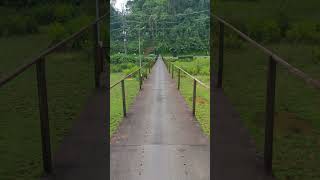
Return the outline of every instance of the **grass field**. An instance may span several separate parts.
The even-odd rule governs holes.
[[[32,68],[23,73],[13,81],[0,89],[0,112],[1,116],[0,127],[0,179],[11,180],[31,180],[36,179],[42,174],[41,150],[40,127],[38,107],[37,86],[35,67]],[[67,53],[56,53],[48,56],[46,65],[47,73],[49,113],[53,154],[58,147],[60,142],[68,132],[72,125],[73,120],[76,119],[91,92],[92,93],[94,85],[94,69],[92,59],[88,59],[88,55],[81,52],[69,52]],[[38,53],[47,46],[47,41],[46,36],[40,35],[34,35],[34,36],[0,39],[0,49],[4,49],[0,55],[1,62],[0,71],[4,74],[10,72],[25,62],[23,58],[32,56]],[[122,118],[121,92],[119,85],[111,90],[111,134],[115,131]],[[134,80],[126,80],[127,107],[131,104],[139,90],[138,81]],[[122,78],[125,74],[117,73],[111,75],[111,83],[112,83]],[[31,41],[34,45],[30,46]]]
[[[320,123],[319,119],[320,115],[319,111],[320,107],[320,92],[310,87],[297,78],[292,76],[287,70],[278,66],[277,75],[276,102],[274,152],[274,174],[279,179],[309,179],[318,179],[320,170],[320,155],[319,151],[320,143]],[[254,136],[259,152],[262,152],[263,148],[264,137],[266,82],[267,58],[260,52],[251,47],[240,50],[227,51],[225,59],[224,84],[224,90],[245,122],[252,135]],[[318,65],[312,62],[309,56],[303,53],[308,50],[308,46],[290,46],[282,44],[280,45],[269,45],[271,49],[276,49],[280,54],[292,64],[301,69],[311,74],[315,77],[319,77]]]
[[[284,180],[308,180],[319,179],[320,175],[320,155],[319,151],[320,145],[320,91],[316,90],[290,74],[288,71],[279,65],[277,71],[276,103],[275,126],[273,172],[277,179]],[[315,0],[311,0],[303,2],[296,0],[284,1],[272,0],[240,1],[232,0],[225,1],[217,0],[215,13],[229,21],[237,27],[246,32],[253,32],[260,29],[250,29],[262,24],[265,20],[274,21],[280,24],[280,28],[286,27],[287,31],[284,36],[271,42],[264,41],[269,37],[269,33],[264,33],[262,37],[256,40],[275,52],[286,60],[291,64],[315,78],[320,80],[320,63],[315,50],[319,48],[318,40],[316,38],[319,30],[307,26],[303,26],[302,30],[296,29],[300,38],[293,42],[288,39],[289,31],[298,23],[313,24],[315,28],[318,24],[319,11],[315,9],[319,6],[319,1]],[[227,49],[225,57],[224,82],[224,90],[241,116],[256,142],[259,153],[263,152],[264,135],[266,83],[267,63],[268,57],[264,55],[259,51],[246,43],[240,42],[243,44],[242,48]],[[311,40],[309,35],[316,39]],[[257,26],[247,25],[252,24]]]
[[[307,180],[318,179],[320,170],[320,155],[319,151],[320,143],[320,125],[319,121],[320,113],[320,93],[292,75],[285,69],[278,66],[277,75],[278,73],[276,95],[277,95],[275,121],[274,156],[274,174],[279,179]],[[264,139],[265,107],[266,84],[267,62],[268,58],[259,51],[251,47],[246,45],[242,50],[227,50],[225,58],[224,80],[223,81],[224,91],[240,114],[242,119],[254,138],[259,152],[262,156]],[[270,44],[269,47],[280,54],[292,64],[315,77],[319,77],[319,65],[316,61],[312,60],[311,53],[304,54],[303,52],[310,52],[313,47],[304,45],[298,46],[289,46],[286,44],[274,45]],[[204,132],[209,134],[209,122],[210,118],[209,105],[210,96],[209,91],[198,86],[197,101],[197,118]],[[190,73],[198,71],[197,77],[205,83],[209,85],[209,76],[202,70],[209,66],[209,58],[201,60],[198,58],[190,62],[182,62],[176,61],[175,64],[181,67]],[[181,80],[181,92],[190,107],[192,107],[192,80],[184,76]],[[201,70],[195,70],[198,65]]]
[[[199,85],[197,85],[196,108],[196,117],[203,131],[206,135],[210,135],[210,89],[207,89]],[[186,62],[176,61],[175,64],[190,73],[196,76],[196,77],[210,87],[209,66],[209,57],[200,57],[190,62]],[[181,87],[180,92],[185,99],[191,110],[192,109],[193,97],[193,80],[189,77],[185,75],[181,72]],[[177,82],[177,72],[178,71],[174,71],[174,77]]]
[[[110,95],[111,93],[111,116],[110,129],[110,133],[111,135],[116,131],[118,127],[121,122],[123,116],[122,101],[122,95],[121,84],[119,84],[111,90]],[[125,83],[126,103],[127,109],[130,107],[139,91],[139,83],[140,82],[135,79],[128,79],[124,81],[126,82]],[[119,73],[112,74],[111,79],[114,82],[123,78],[124,75],[120,73]]]

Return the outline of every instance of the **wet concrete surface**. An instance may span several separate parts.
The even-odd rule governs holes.
[[[209,140],[201,131],[199,126],[183,98],[178,91],[175,83],[171,78],[163,62],[160,58],[155,65],[149,78],[144,83],[143,88],[130,109],[127,116],[121,124],[118,131],[111,139],[111,180],[209,180],[210,164],[210,153]]]

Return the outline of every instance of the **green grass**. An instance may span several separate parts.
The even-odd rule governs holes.
[[[29,180],[38,179],[42,172],[41,148],[40,125],[38,107],[37,85],[35,67],[33,67],[23,73],[14,80],[0,89],[0,112],[1,116],[0,127],[0,179],[11,180]],[[80,52],[69,52],[67,53],[55,53],[48,56],[46,66],[47,74],[49,114],[51,133],[52,148],[54,154],[62,140],[72,126],[73,121],[76,119],[94,88],[94,73],[93,60],[88,58],[87,54]],[[43,35],[34,35],[32,36],[0,39],[0,48],[6,50],[1,52],[0,56],[1,62],[0,71],[4,74],[12,71],[25,62],[24,58],[32,56],[38,53],[47,46],[47,38]],[[122,118],[122,109],[120,87],[118,86],[111,91],[111,133],[115,132],[119,123]],[[132,103],[138,91],[138,81],[134,80],[126,80],[126,87],[128,106]],[[112,83],[122,78],[123,74],[118,73],[111,75]]]
[[[206,135],[210,135],[210,89],[205,88],[200,85],[197,85],[196,108],[196,117],[203,131]],[[198,57],[190,62],[176,61],[175,64],[190,73],[196,76],[196,77],[210,87],[209,66],[209,57]],[[181,71],[181,82],[180,80],[181,86],[180,93],[185,99],[190,109],[192,109],[193,95],[193,81],[190,77],[185,75]],[[177,82],[177,71],[174,71],[174,77]]]
[[[320,143],[320,123],[319,119],[320,115],[320,92],[307,85],[299,79],[295,77],[279,65],[277,72],[276,104],[275,125],[274,152],[274,174],[279,179],[292,179],[307,180],[318,179],[320,176],[320,155],[319,151]],[[224,90],[241,116],[256,142],[259,153],[263,152],[265,113],[266,80],[267,64],[267,57],[257,50],[248,45],[243,50],[231,50],[226,52],[225,60],[224,79]],[[290,63],[315,77],[319,77],[319,64],[312,60],[311,51],[312,46],[283,44],[267,46],[274,50]]]
[[[41,145],[37,94],[35,69],[34,67],[21,74],[18,78],[1,88],[0,95],[1,100],[0,105],[1,120],[0,127],[0,140],[1,152],[0,156],[1,166],[0,175],[5,179],[35,179],[42,173],[41,156]],[[93,88],[93,67],[91,62],[84,58],[81,53],[70,53],[66,54],[55,54],[48,57],[47,66],[48,100],[52,147],[54,153],[65,134],[68,133],[73,121],[81,110],[88,96],[91,92]]]
[[[279,65],[277,71],[276,105],[275,124],[273,171],[277,179],[284,180],[308,180],[319,179],[320,175],[320,155],[319,151],[320,145],[320,91],[311,87],[292,75],[285,69]],[[256,49],[244,42],[243,49],[226,50],[224,76],[224,90],[241,116],[256,142],[258,151],[262,154],[263,150],[264,136],[266,83],[267,63],[268,57]],[[320,13],[315,9],[320,5],[318,0],[310,0],[302,3],[297,0],[284,1],[274,0],[241,1],[229,0],[218,0],[215,12],[242,30],[245,30],[245,26],[253,22],[258,24],[266,20],[274,20],[284,24],[288,23],[290,29],[295,22],[310,22],[317,24]],[[317,79],[320,79],[320,74],[319,69],[320,65],[319,60],[313,54],[312,49],[319,46],[316,43],[301,40],[295,43],[286,43],[287,39],[284,38],[275,40],[273,44],[267,43],[262,43],[265,45],[291,64]],[[269,34],[264,34],[260,42],[264,42]],[[280,14],[287,16],[282,20]],[[307,32],[312,30],[305,27]],[[256,29],[247,29],[250,32]]]
[[[110,131],[110,135],[111,135],[116,132],[116,131],[118,127],[121,122],[123,116],[122,101],[122,95],[121,84],[119,84],[112,89],[110,93],[111,95],[111,114]],[[125,84],[126,102],[127,110],[133,102],[135,98],[139,91],[139,83],[140,82],[135,79],[127,79],[126,81],[125,79]],[[115,73],[111,75],[111,80],[112,84],[118,80],[122,79],[125,75],[121,73]]]
[[[276,106],[275,123],[274,154],[274,159],[273,163],[275,176],[279,179],[307,180],[318,179],[320,170],[320,155],[319,151],[320,145],[320,92],[317,90],[307,85],[299,79],[293,76],[285,69],[279,65],[277,72]],[[266,84],[267,62],[268,58],[258,50],[245,44],[244,48],[240,50],[226,50],[225,59],[223,87],[226,94],[230,99],[246,125],[254,139],[259,153],[263,153],[264,133]],[[306,72],[316,78],[320,78],[319,67],[319,63],[312,58],[312,46],[304,45],[291,45],[282,43],[280,44],[271,44],[267,46],[279,54],[291,64]],[[202,89],[198,85],[197,102],[197,118],[204,132],[209,134],[209,101],[210,95],[208,90]],[[174,63],[191,73],[196,72],[195,67],[200,66],[200,71],[209,65],[209,59],[198,58],[190,62],[185,62],[177,61]],[[181,92],[190,108],[192,107],[192,80],[184,76],[181,80]],[[197,75],[195,76],[207,84],[209,84],[209,75]],[[199,98],[202,102],[198,102]]]
[[[28,62],[28,58],[32,57],[36,55],[42,50],[46,49],[47,46],[48,48],[49,42],[49,38],[45,35],[30,35],[28,36],[21,36],[5,38],[0,38],[0,47],[1,51],[0,56],[1,56],[0,63],[1,64],[0,69],[0,77],[6,73],[13,71],[18,66],[24,63]]]

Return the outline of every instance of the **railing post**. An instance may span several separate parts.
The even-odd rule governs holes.
[[[196,110],[195,112],[196,108],[196,90],[197,82],[194,78],[193,89],[193,106],[192,113],[194,117],[196,114]]]
[[[123,79],[121,82],[122,94],[123,108],[123,116],[126,117],[126,103],[125,88],[125,84]]]
[[[221,22],[219,22],[219,52],[218,71],[217,84],[217,88],[222,88],[223,75],[224,53],[224,24]]]
[[[181,74],[181,70],[179,68],[178,73],[178,90],[180,90],[180,82]]]
[[[105,63],[106,85],[107,88],[106,93],[107,93],[106,98],[106,115],[105,122],[106,120],[105,126],[106,142],[105,140],[106,146],[106,150],[105,152],[107,160],[107,165],[105,169],[105,173],[109,176],[110,176],[110,135],[109,137],[110,131],[110,125],[111,121],[110,110],[110,72],[110,65],[111,61],[110,52],[110,39],[106,39],[106,43],[104,48],[105,52]],[[107,19],[108,22],[110,22],[110,14]],[[107,38],[108,38],[111,36],[107,36]]]
[[[106,63],[105,64],[106,53],[105,55],[106,52],[103,42],[100,41],[99,46],[99,52],[100,56],[99,61],[99,77],[105,70],[105,65]]]
[[[170,65],[172,66],[172,79],[174,79],[174,64]]]
[[[52,173],[52,164],[50,136],[50,130],[48,114],[47,90],[46,75],[45,64],[45,60],[46,59],[42,58],[37,62],[36,66],[37,74],[38,93],[39,103],[40,121],[41,129],[42,152],[42,156],[44,172],[48,174]]]
[[[271,56],[269,61],[267,77],[267,89],[266,106],[266,110],[265,131],[265,135],[264,156],[264,161],[266,173],[270,175],[272,174],[272,168],[273,148],[273,137],[274,121],[274,117],[275,97],[276,77],[276,62]]]
[[[139,69],[139,81],[140,91],[142,88],[142,80],[141,69]]]
[[[146,79],[148,79],[148,70],[146,69],[145,71],[146,75]]]
[[[169,73],[171,72],[171,68],[170,63],[168,63],[168,67]]]
[[[98,88],[100,87],[100,72],[99,72],[101,68],[99,67],[100,61],[101,63],[100,57],[101,59],[100,55],[99,40],[99,36],[98,31],[99,33],[98,24],[99,23],[95,23],[93,26],[94,42],[94,59],[95,75],[95,87]]]

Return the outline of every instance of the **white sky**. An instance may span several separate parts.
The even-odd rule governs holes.
[[[114,5],[117,10],[121,10],[124,5],[125,7],[125,5],[128,0],[115,0],[115,5]]]

